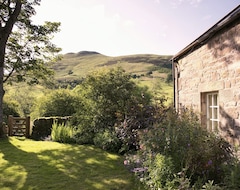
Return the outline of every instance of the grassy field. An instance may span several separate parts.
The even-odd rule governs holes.
[[[45,141],[34,141],[26,139],[20,139],[13,137],[0,141],[0,190],[41,190],[45,189],[60,190],[64,189],[71,190],[132,190],[143,189],[143,188],[131,173],[123,166],[123,158],[117,155],[105,152],[91,146],[86,146],[63,144]]]

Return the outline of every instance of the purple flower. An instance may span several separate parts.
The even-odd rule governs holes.
[[[208,166],[212,165],[213,161],[212,163],[212,160],[209,160],[208,162]]]

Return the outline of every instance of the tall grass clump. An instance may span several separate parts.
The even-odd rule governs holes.
[[[64,143],[74,143],[75,141],[73,137],[74,135],[74,128],[68,124],[65,125],[64,123],[58,124],[60,123],[54,122],[52,126],[52,128],[51,137],[53,141]]]

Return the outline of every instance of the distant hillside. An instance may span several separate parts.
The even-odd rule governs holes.
[[[68,53],[63,55],[61,60],[54,64],[53,67],[56,73],[56,80],[70,80],[78,78],[83,78],[90,72],[94,70],[98,69],[102,67],[114,67],[121,66],[127,72],[137,75],[145,75],[150,72],[159,71],[163,71],[164,67],[167,73],[167,69],[171,69],[171,62],[169,61],[172,56],[167,56],[148,54],[131,55],[114,57],[106,56],[94,51],[82,51],[77,53]]]
[[[77,84],[86,77],[86,75],[95,70],[105,67],[112,68],[121,66],[126,72],[130,73],[135,81],[141,85],[148,86],[150,90],[155,91],[161,91],[161,94],[164,94],[168,97],[172,97],[172,83],[167,82],[169,78],[171,81],[171,64],[170,60],[172,56],[170,55],[141,54],[121,56],[113,57],[107,56],[97,52],[91,51],[81,51],[77,53],[69,53],[62,55],[62,59],[58,62],[54,63],[53,68],[55,71],[55,78],[62,87],[69,85],[73,86]]]

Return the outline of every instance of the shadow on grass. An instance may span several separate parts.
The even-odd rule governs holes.
[[[26,149],[24,142],[10,137],[10,140],[4,140],[0,142],[0,188],[3,189],[19,189],[23,190],[32,189],[52,189],[85,190],[104,189],[115,190],[119,189],[123,190],[132,189],[142,189],[140,186],[136,187],[133,176],[126,170],[122,164],[122,158],[116,155],[110,154],[99,149],[90,146],[68,145],[50,142],[42,142],[30,141],[29,146],[41,146],[40,151],[34,151]],[[53,147],[47,147],[53,145]],[[3,155],[1,159],[1,154]]]

